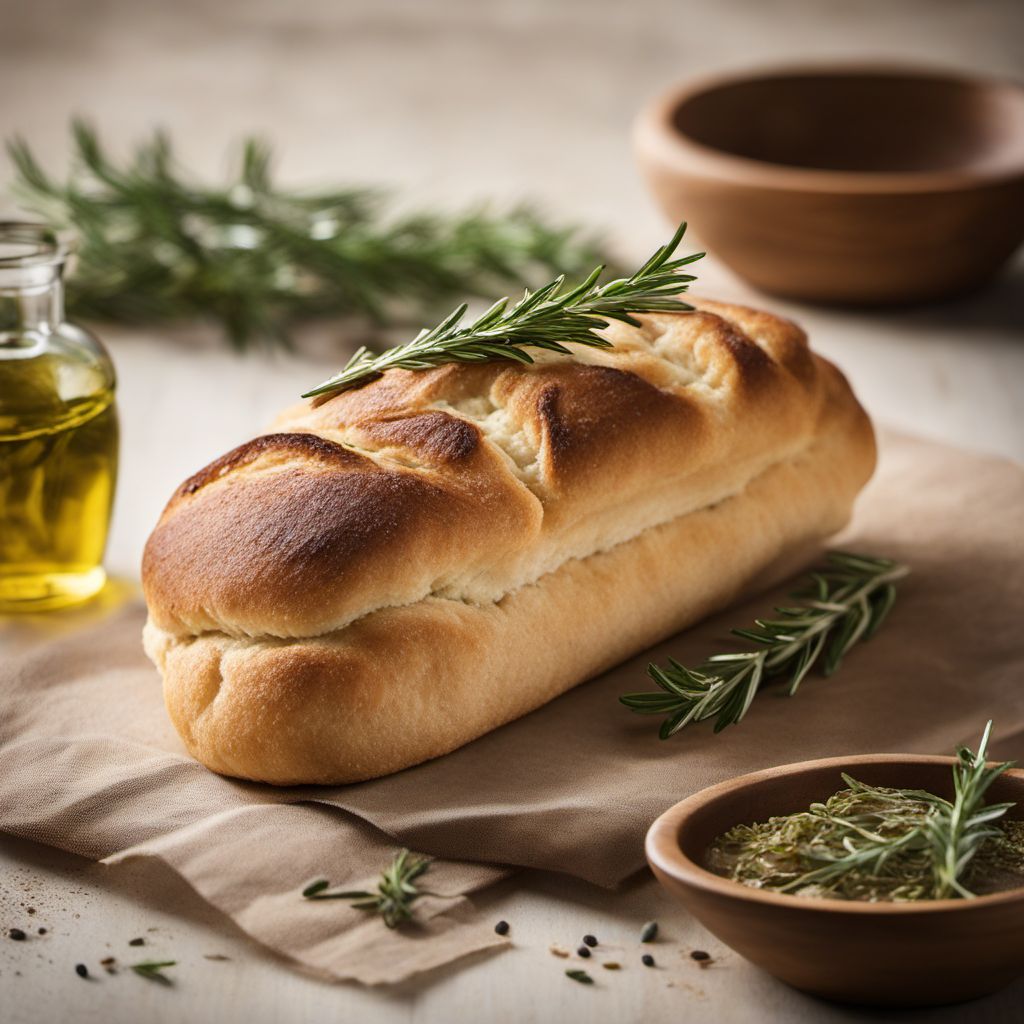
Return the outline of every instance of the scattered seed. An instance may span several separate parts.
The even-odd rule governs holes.
[[[570,954],[569,951],[562,947],[555,945],[549,946],[549,952],[558,957],[563,958],[568,958]]]
[[[38,934],[40,935],[44,935],[48,932],[46,927],[40,927],[38,930]]]
[[[642,929],[640,935],[640,943],[648,943],[654,940],[658,934],[659,927],[657,921],[650,921],[645,924]]]
[[[567,977],[582,984],[590,985],[594,983],[592,978],[586,971],[577,969],[570,969],[565,972]]]
[[[621,966],[618,962],[610,961],[602,964],[603,968],[607,970],[619,970]]]
[[[84,979],[89,977],[89,972],[87,966],[82,963],[75,964],[75,971],[78,976]]]
[[[25,941],[27,937],[26,933],[21,928],[11,928],[8,933],[10,939],[17,941]]]
[[[504,920],[500,920],[494,927],[494,931],[499,935],[507,935],[510,929],[510,926],[508,922]]]
[[[694,950],[689,954],[693,960],[700,962],[710,961],[711,957],[710,954],[703,950]]]
[[[598,941],[596,937],[591,934],[583,935],[583,943],[590,947],[594,947],[598,945]]]
[[[28,907],[26,912],[30,915],[34,915],[36,913],[36,909],[33,907]]]
[[[655,961],[653,956],[649,954],[644,954],[641,959],[643,964],[648,967],[655,967]]]
[[[136,947],[143,946],[145,943],[145,939],[141,937],[131,939],[128,943],[129,946]]]
[[[116,962],[116,958],[112,956],[109,956],[100,960],[100,964],[103,966],[108,966],[113,964]]]
[[[590,948],[582,944],[577,950],[577,955],[583,958],[589,958],[591,954]]]
[[[204,958],[211,961],[230,961],[231,958],[225,955],[219,954],[205,954]]]

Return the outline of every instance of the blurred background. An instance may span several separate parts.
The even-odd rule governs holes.
[[[89,117],[114,153],[124,153],[157,125],[168,130],[183,165],[210,182],[222,178],[242,136],[257,133],[273,147],[279,180],[293,186],[360,183],[393,187],[410,208],[454,209],[485,199],[500,209],[528,198],[554,219],[602,232],[624,262],[640,259],[671,232],[637,173],[630,145],[630,124],[645,100],[669,84],[701,73],[796,61],[906,60],[943,68],[1020,77],[1024,64],[1024,5],[1018,0],[703,0],[630,0],[290,0],[104,0],[2,0],[0,136],[22,135],[43,165],[59,174],[69,166],[71,115]],[[958,301],[878,313],[816,308],[756,295],[710,253],[700,268],[696,294],[755,302],[802,321],[817,348],[842,365],[869,409],[881,423],[1024,460],[1024,305],[1021,260],[983,292]],[[134,577],[145,537],[173,487],[201,464],[265,426],[274,413],[343,362],[351,340],[333,326],[300,339],[299,353],[233,353],[207,327],[183,325],[172,330],[96,325],[117,363],[123,432],[122,468],[109,563],[114,572]]]

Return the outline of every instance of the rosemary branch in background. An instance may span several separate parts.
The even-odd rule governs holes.
[[[489,297],[514,288],[534,286],[556,273],[581,274],[608,257],[602,244],[573,227],[554,225],[526,205],[499,214],[480,209],[451,214],[433,213],[393,214],[385,194],[368,188],[347,186],[316,192],[287,191],[273,184],[269,146],[253,137],[244,141],[240,170],[224,188],[199,184],[177,166],[169,138],[161,132],[139,145],[132,160],[115,161],[105,152],[93,127],[77,119],[72,126],[75,155],[70,173],[59,180],[46,172],[23,139],[15,138],[7,144],[17,174],[13,193],[30,212],[78,234],[78,265],[68,284],[69,309],[78,317],[159,325],[201,320],[218,322],[236,349],[258,342],[287,344],[291,326],[309,318],[357,316],[380,326],[417,324],[433,318],[458,297]]]
[[[960,746],[953,769],[955,795],[952,802],[926,791],[869,786],[843,774],[847,788],[804,812],[752,825],[739,824],[713,842],[710,853],[713,869],[747,885],[795,894],[858,900],[917,900],[975,896],[968,886],[972,862],[987,840],[1003,837],[1002,829],[992,824],[1015,805],[1008,803],[985,805],[984,796],[991,784],[1013,764],[985,765],[992,723],[987,723],[977,753]]]
[[[387,928],[394,928],[412,918],[411,904],[424,893],[413,883],[430,868],[431,860],[411,856],[407,849],[403,849],[396,856],[390,865],[382,872],[376,892],[364,891],[329,891],[329,882],[325,879],[316,880],[305,887],[302,892],[303,897],[310,900],[325,900],[340,899],[354,901],[354,908],[381,915]]]
[[[672,259],[687,227],[682,223],[669,243],[659,248],[644,265],[631,276],[597,284],[605,268],[599,265],[579,284],[563,292],[564,274],[526,295],[509,308],[509,297],[500,299],[470,325],[461,325],[468,307],[463,303],[433,329],[423,329],[414,340],[376,355],[361,347],[341,372],[306,393],[302,397],[327,395],[361,386],[391,368],[422,369],[455,362],[479,362],[496,358],[533,363],[527,347],[568,354],[568,343],[608,349],[613,345],[595,332],[614,320],[636,325],[635,313],[662,311],[687,311],[693,308],[676,297],[696,278],[680,271],[703,256],[703,252]]]
[[[714,655],[694,670],[670,658],[667,669],[651,663],[648,673],[660,690],[620,696],[620,702],[638,714],[667,716],[660,729],[660,738],[667,739],[691,723],[715,717],[715,733],[742,720],[764,681],[775,676],[788,675],[788,694],[793,696],[811,669],[821,660],[826,677],[838,670],[844,656],[859,641],[869,639],[879,627],[895,601],[895,582],[907,574],[908,568],[888,560],[840,552],[830,552],[825,567],[811,574],[809,593],[801,592],[792,596],[808,598],[800,605],[775,608],[781,618],[756,620],[754,629],[734,629],[732,634],[758,643],[758,650]]]

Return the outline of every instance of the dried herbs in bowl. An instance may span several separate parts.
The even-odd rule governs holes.
[[[983,798],[992,781],[1013,765],[986,766],[985,758],[991,726],[989,722],[976,753],[962,746],[953,767],[954,796],[951,801],[928,791],[867,785],[842,772],[846,788],[803,811],[752,824],[738,824],[716,838],[707,852],[707,866],[717,874],[748,886],[808,898],[827,898],[876,902],[970,897],[1024,886],[1024,821],[1001,821],[1013,802],[986,804]]]

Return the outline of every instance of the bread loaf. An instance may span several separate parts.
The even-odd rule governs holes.
[[[373,778],[442,755],[527,712],[733,600],[743,588],[842,526],[876,458],[871,425],[838,369],[809,351],[803,331],[788,321],[746,308],[701,301],[696,312],[644,315],[640,328],[615,323],[604,332],[615,348],[543,356],[531,367],[502,361],[388,373],[360,389],[288,411],[271,432],[235,449],[186,481],[172,498],[146,547],[142,576],[150,613],[144,645],[163,674],[167,710],[193,756],[218,773],[274,783],[340,783]]]

